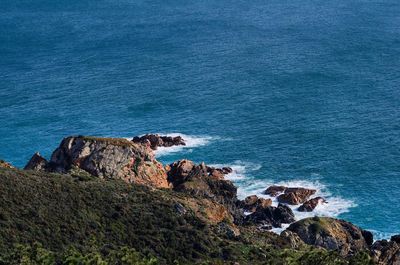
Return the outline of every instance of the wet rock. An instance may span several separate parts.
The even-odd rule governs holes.
[[[246,197],[244,201],[241,202],[241,204],[244,210],[250,212],[255,212],[257,208],[264,208],[268,207],[272,205],[272,200],[270,199],[259,198],[259,197],[255,195],[251,195],[251,196]]]
[[[299,211],[304,212],[310,212],[314,210],[319,204],[327,203],[325,199],[321,197],[318,197],[311,199],[303,203],[298,209]]]
[[[165,170],[160,162],[155,160],[153,152],[145,146],[131,142],[125,139],[115,138],[103,138],[79,136],[75,136],[64,138],[59,147],[53,152],[48,166],[48,170],[62,173],[66,173],[73,168],[79,168],[91,174],[100,178],[121,179],[127,182],[132,182],[140,184],[166,188],[169,187]]]
[[[399,244],[400,244],[400,235],[393,235],[395,236],[391,236],[391,241],[393,241]]]
[[[361,251],[369,250],[368,242],[371,239],[367,239],[363,236],[367,233],[358,227],[346,221],[325,217],[315,217],[313,218],[309,218],[303,219],[290,225],[287,230],[296,233],[306,244],[322,247],[331,250],[339,251],[337,252],[343,256],[353,255]]]
[[[278,196],[277,198],[279,202],[288,204],[295,205],[302,203],[304,203],[308,198],[316,193],[316,190],[312,189],[303,188],[299,188],[295,187],[297,188],[286,188],[284,193]]]
[[[28,170],[45,171],[48,167],[48,162],[45,158],[40,155],[40,153],[36,152],[31,158],[27,164],[25,165],[24,170]]]
[[[273,197],[275,197],[280,194],[284,192],[285,191],[287,187],[283,186],[278,186],[274,185],[269,187],[264,191],[264,194],[269,195]]]
[[[374,243],[371,247],[371,255],[374,262],[379,265],[400,265],[400,245],[395,241],[379,240]]]
[[[255,212],[245,217],[245,222],[249,224],[260,224],[264,225],[268,224],[272,227],[281,227],[283,223],[291,223],[295,221],[294,214],[291,209],[287,206],[279,203],[278,207],[271,206],[264,208],[258,207]]]
[[[138,143],[145,144],[149,144],[150,146],[153,150],[157,150],[158,147],[169,147],[173,146],[186,145],[184,139],[180,136],[173,137],[169,136],[161,136],[157,134],[146,134],[146,135],[139,137],[137,136],[132,139],[133,142]]]

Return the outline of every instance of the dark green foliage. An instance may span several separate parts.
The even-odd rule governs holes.
[[[213,226],[200,220],[190,211],[182,216],[175,211],[174,204],[179,200],[185,200],[187,195],[169,190],[156,190],[137,185],[126,184],[122,181],[114,180],[107,181],[80,175],[74,171],[74,176],[7,169],[0,169],[0,264],[135,264],[139,265],[162,264],[232,264],[236,262],[243,264],[351,264],[355,265],[368,264],[369,255],[359,255],[349,262],[341,258],[335,253],[309,247],[299,251],[289,249],[285,242],[275,234],[259,232],[254,228],[244,228],[240,237],[233,240],[217,233]]]

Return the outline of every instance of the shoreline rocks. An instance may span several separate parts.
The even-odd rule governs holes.
[[[31,158],[27,164],[25,165],[24,170],[34,170],[38,171],[47,170],[48,166],[48,162],[45,158],[41,156],[39,152],[36,152]]]
[[[315,197],[303,203],[298,209],[298,211],[303,212],[310,212],[314,210],[319,204],[323,204],[328,202],[323,198],[321,197]]]
[[[295,217],[293,212],[288,206],[280,203],[277,207],[272,206],[264,207],[266,208],[261,207],[257,207],[257,209],[252,214],[245,216],[245,223],[250,224],[254,224],[261,225],[261,230],[269,230],[273,228],[273,227],[278,228],[282,227],[283,223],[287,224],[295,222]]]
[[[369,231],[363,230],[356,226],[346,221],[327,217],[314,217],[312,218],[306,218],[291,224],[287,229],[287,230],[295,233],[307,244],[337,251],[342,256],[350,256],[362,251],[367,251],[372,243],[372,235]]]
[[[145,144],[149,144],[151,149],[155,150],[159,147],[166,147],[177,146],[182,145],[180,146],[185,146],[186,144],[183,138],[180,136],[173,137],[169,136],[161,136],[157,134],[147,134],[143,136],[135,136],[132,140],[132,142],[136,143]]]
[[[283,194],[280,194],[277,198],[280,203],[285,203],[293,205],[295,205],[303,203],[310,197],[316,193],[316,190],[312,189],[302,188],[295,187],[297,188],[286,188]]]
[[[16,168],[9,163],[3,160],[0,160],[0,168],[3,168],[14,169]]]

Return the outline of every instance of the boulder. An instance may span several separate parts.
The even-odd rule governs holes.
[[[315,217],[303,219],[290,225],[287,230],[295,233],[307,244],[322,247],[331,250],[337,251],[340,255],[345,256],[353,255],[361,251],[368,250],[371,240],[372,234],[346,221],[325,217]],[[366,240],[365,236],[366,234],[368,238]]]
[[[132,139],[133,143],[149,144],[150,146],[153,150],[157,150],[158,147],[168,147],[182,145],[186,145],[184,139],[180,136],[173,137],[169,136],[161,136],[157,134],[146,134],[146,135],[139,137],[137,136]]]
[[[9,163],[3,160],[0,160],[0,168],[6,168],[13,169],[16,168]]]
[[[244,201],[241,202],[242,208],[246,211],[251,212],[255,212],[257,208],[264,208],[268,207],[272,205],[272,200],[270,199],[259,198],[259,197],[255,195],[251,195],[251,196],[246,197]]]
[[[390,240],[395,242],[399,244],[400,244],[400,233],[399,235],[395,235],[391,236],[391,239]]]
[[[379,265],[400,265],[400,243],[399,245],[396,241],[390,240],[391,241],[383,240],[379,240],[374,243],[371,247],[371,255],[374,262]]]
[[[121,179],[129,183],[132,182],[139,184],[147,185],[164,188],[169,187],[165,170],[160,162],[154,159],[154,155],[150,148],[121,138],[103,138],[79,136],[75,136],[64,138],[59,147],[53,153],[48,165],[48,170],[62,173],[66,173],[73,168],[78,168],[100,178],[108,179]]]
[[[295,221],[295,217],[293,211],[287,206],[279,203],[278,207],[271,206],[263,208],[262,207],[258,207],[255,212],[245,217],[245,222],[249,224],[261,224],[264,228],[270,226],[270,228],[275,227],[281,227],[283,223],[291,223]]]
[[[285,230],[281,232],[280,237],[284,239],[290,246],[293,249],[298,249],[305,245],[305,244],[301,238],[295,233],[287,230]]]
[[[269,195],[273,197],[275,197],[280,194],[284,192],[285,191],[287,187],[283,186],[278,186],[274,185],[269,187],[264,191],[264,194]]]
[[[302,188],[286,188],[283,194],[279,195],[277,198],[279,202],[288,204],[295,205],[302,203],[304,203],[308,198],[316,193],[316,190],[312,189]]]
[[[304,212],[310,212],[314,210],[319,204],[327,203],[325,199],[321,197],[318,197],[311,199],[303,203],[298,209],[299,211]]]
[[[29,170],[44,171],[46,170],[48,166],[48,162],[45,158],[40,155],[40,153],[36,152],[31,158],[27,164],[25,165],[24,170]]]

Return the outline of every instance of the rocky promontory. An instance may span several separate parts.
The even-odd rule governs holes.
[[[4,161],[0,161],[0,253],[0,261],[12,259],[22,254],[15,245],[25,245],[32,261],[34,253],[45,253],[55,261],[46,264],[64,264],[68,249],[74,248],[84,260],[85,255],[95,255],[109,264],[120,264],[122,249],[133,251],[140,262],[148,261],[154,258],[160,264],[264,264],[399,264],[399,237],[373,242],[373,234],[346,221],[327,217],[316,217],[297,220],[290,206],[299,204],[299,211],[313,211],[315,207],[326,202],[322,197],[314,197],[316,190],[298,187],[270,186],[264,193],[271,197],[275,197],[279,204],[273,207],[271,199],[252,195],[242,200],[238,199],[236,186],[225,177],[233,172],[230,167],[218,168],[184,159],[163,166],[155,157],[154,150],[161,146],[165,147],[184,144],[184,138],[167,138],[157,135],[146,135],[132,140],[81,136],[72,136],[64,138],[48,160],[38,153],[34,154],[23,170],[16,169]],[[273,228],[282,227],[283,223],[290,226],[279,235],[269,231]]]

